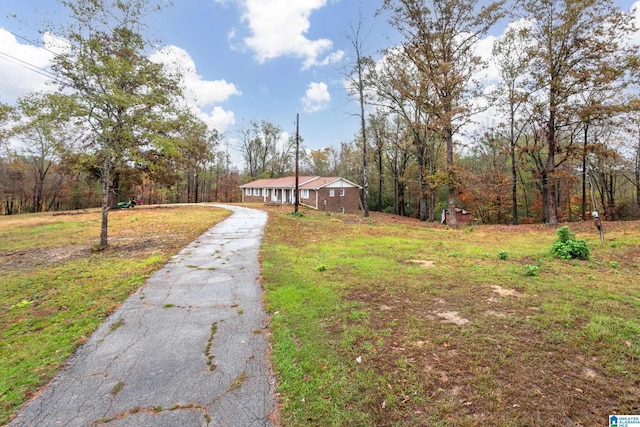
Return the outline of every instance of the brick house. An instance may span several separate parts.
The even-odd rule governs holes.
[[[351,213],[356,213],[360,208],[360,191],[362,187],[343,178],[339,177],[299,176],[299,183],[300,197],[299,204],[314,209],[324,211]],[[254,202],[288,204],[295,204],[295,176],[272,179],[261,179],[241,185],[243,202]]]

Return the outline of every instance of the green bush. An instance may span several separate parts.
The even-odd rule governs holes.
[[[571,233],[568,226],[564,226],[556,230],[559,238],[555,240],[552,246],[551,251],[554,257],[565,259],[563,260],[578,259],[585,260],[589,259],[590,254],[590,250],[586,241],[582,239],[576,239],[575,234]]]

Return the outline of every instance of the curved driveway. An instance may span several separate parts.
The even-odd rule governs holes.
[[[112,315],[70,359],[67,365],[44,391],[20,412],[10,425],[23,427],[86,426],[102,425],[111,427],[140,426],[275,426],[274,380],[269,365],[266,316],[262,304],[258,255],[267,216],[266,212],[237,206],[215,205],[235,211],[230,217],[212,228],[170,260],[168,264],[156,273]]]

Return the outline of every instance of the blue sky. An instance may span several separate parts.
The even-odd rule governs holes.
[[[344,88],[344,72],[353,62],[353,48],[345,35],[361,14],[366,19],[364,28],[370,31],[365,43],[365,54],[372,54],[394,43],[393,34],[384,17],[373,17],[381,1],[333,0],[175,0],[173,4],[149,19],[150,34],[160,40],[159,50],[152,53],[152,57],[171,66],[179,66],[185,75],[191,105],[201,118],[224,134],[232,149],[239,135],[238,129],[251,121],[267,120],[279,126],[289,134],[295,133],[295,114],[300,113],[300,132],[307,148],[317,149],[352,140],[358,126],[358,119],[353,115],[357,110],[357,103],[349,100]],[[64,11],[55,0],[1,0],[0,6],[0,42],[0,101],[12,104],[16,98],[32,90],[46,90],[46,77],[26,67],[24,62],[46,70],[52,53],[19,37],[25,38],[41,44],[51,41],[37,31],[45,19],[64,20]],[[615,3],[627,12],[635,2],[629,0],[620,0]],[[493,35],[498,38],[503,28],[496,28]],[[234,158],[239,160],[240,154],[235,149]]]

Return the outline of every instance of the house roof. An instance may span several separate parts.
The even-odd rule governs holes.
[[[272,179],[260,179],[241,185],[240,188],[291,188],[295,187],[295,176],[291,176],[289,177],[278,178]],[[313,176],[299,176],[299,187],[310,180],[317,178]]]
[[[341,181],[345,182],[351,186],[363,188],[352,182],[340,177],[301,176],[299,177],[299,188],[304,189],[317,189],[325,187],[330,187],[335,183]],[[240,188],[295,188],[295,176],[291,176],[289,177],[270,179],[261,179],[241,185]]]

